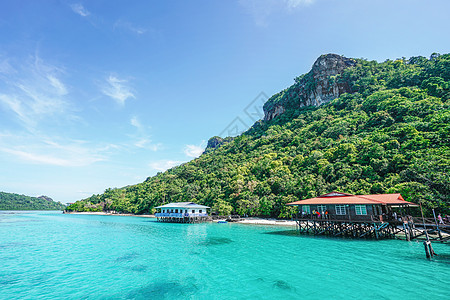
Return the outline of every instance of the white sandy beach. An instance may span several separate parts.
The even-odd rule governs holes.
[[[295,221],[287,220],[267,219],[253,217],[250,217],[239,220],[237,223],[245,224],[258,225],[268,225],[287,226],[296,226],[296,222]]]
[[[286,220],[268,219],[253,217],[246,217],[248,218],[243,218],[239,221],[235,222],[236,223],[254,225],[266,225],[287,226],[296,226],[296,221]],[[138,217],[155,218],[155,215],[143,215],[127,214],[123,214],[115,213],[115,214],[103,212],[66,212],[66,214],[70,214],[91,215],[96,215],[119,216],[129,216]],[[211,222],[225,221],[225,220],[215,220]]]
[[[155,216],[153,215],[144,215],[146,214],[141,215],[131,214],[115,213],[97,212],[64,212],[64,214],[71,214],[90,215],[98,215],[117,216],[125,216],[142,217],[151,218],[155,218]]]

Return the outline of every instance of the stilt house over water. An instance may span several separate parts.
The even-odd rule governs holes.
[[[393,207],[400,207],[404,208],[418,205],[404,200],[401,194],[356,195],[336,192],[331,192],[314,198],[288,203],[288,206],[299,206],[299,213],[303,217],[310,217],[334,219],[346,220],[383,222],[393,218]]]
[[[160,210],[160,212],[155,214],[157,220],[162,222],[183,223],[192,223],[206,221],[208,217],[207,211],[210,207],[202,205],[199,205],[193,202],[177,202],[175,203],[171,203],[157,207],[155,208]]]
[[[371,237],[379,238],[382,237],[393,237],[401,231],[407,234],[412,224],[412,218],[409,214],[408,208],[418,205],[411,202],[405,201],[400,194],[358,195],[336,192],[332,192],[314,198],[288,203],[287,206],[298,206],[298,211],[295,217],[298,225],[301,232],[317,234],[324,234],[336,236]],[[393,210],[394,206],[398,209]],[[398,229],[400,224],[402,227]]]

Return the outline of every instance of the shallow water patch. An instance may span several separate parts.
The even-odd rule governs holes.
[[[275,280],[273,283],[273,287],[276,288],[284,290],[293,290],[293,288],[290,284],[283,280]]]
[[[30,246],[30,244],[28,244],[20,242],[8,242],[10,243],[6,243],[0,244],[0,249],[11,248],[18,248],[23,247]]]
[[[299,230],[285,230],[281,231],[276,231],[264,232],[263,234],[275,235],[288,236],[305,236],[305,235],[300,233]]]
[[[191,282],[187,284],[182,284],[176,281],[171,281],[166,281],[154,282],[133,290],[126,295],[126,299],[175,299],[180,297],[185,298],[194,295],[198,289],[196,285]]]
[[[148,266],[144,265],[135,265],[128,268],[132,271],[137,272],[146,272],[148,270]]]
[[[132,261],[139,257],[139,254],[135,252],[130,252],[132,253],[125,254],[117,258],[115,261],[120,263],[121,262],[127,262]]]
[[[200,245],[205,246],[212,246],[228,244],[234,242],[231,239],[222,237],[208,237],[204,242],[200,243]]]

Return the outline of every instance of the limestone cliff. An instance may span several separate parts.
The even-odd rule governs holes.
[[[317,106],[330,101],[338,97],[344,93],[351,92],[350,88],[347,83],[336,81],[336,75],[340,74],[347,68],[356,65],[356,61],[336,54],[326,54],[319,57],[314,63],[310,72],[295,79],[295,84],[287,89],[271,97],[264,105],[264,120],[268,121],[285,112],[289,108],[298,108],[306,106]]]
[[[210,138],[207,143],[207,146],[204,153],[206,153],[214,150],[224,144],[228,143],[234,139],[231,137],[222,138],[218,136],[213,136],[215,137]]]

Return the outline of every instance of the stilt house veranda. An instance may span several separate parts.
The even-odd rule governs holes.
[[[317,218],[333,220],[372,222],[384,222],[400,216],[393,213],[392,207],[406,208],[418,205],[404,200],[401,194],[388,194],[366,195],[355,195],[337,192],[332,192],[314,198],[288,203],[287,206],[298,206],[298,219],[310,219]]]

